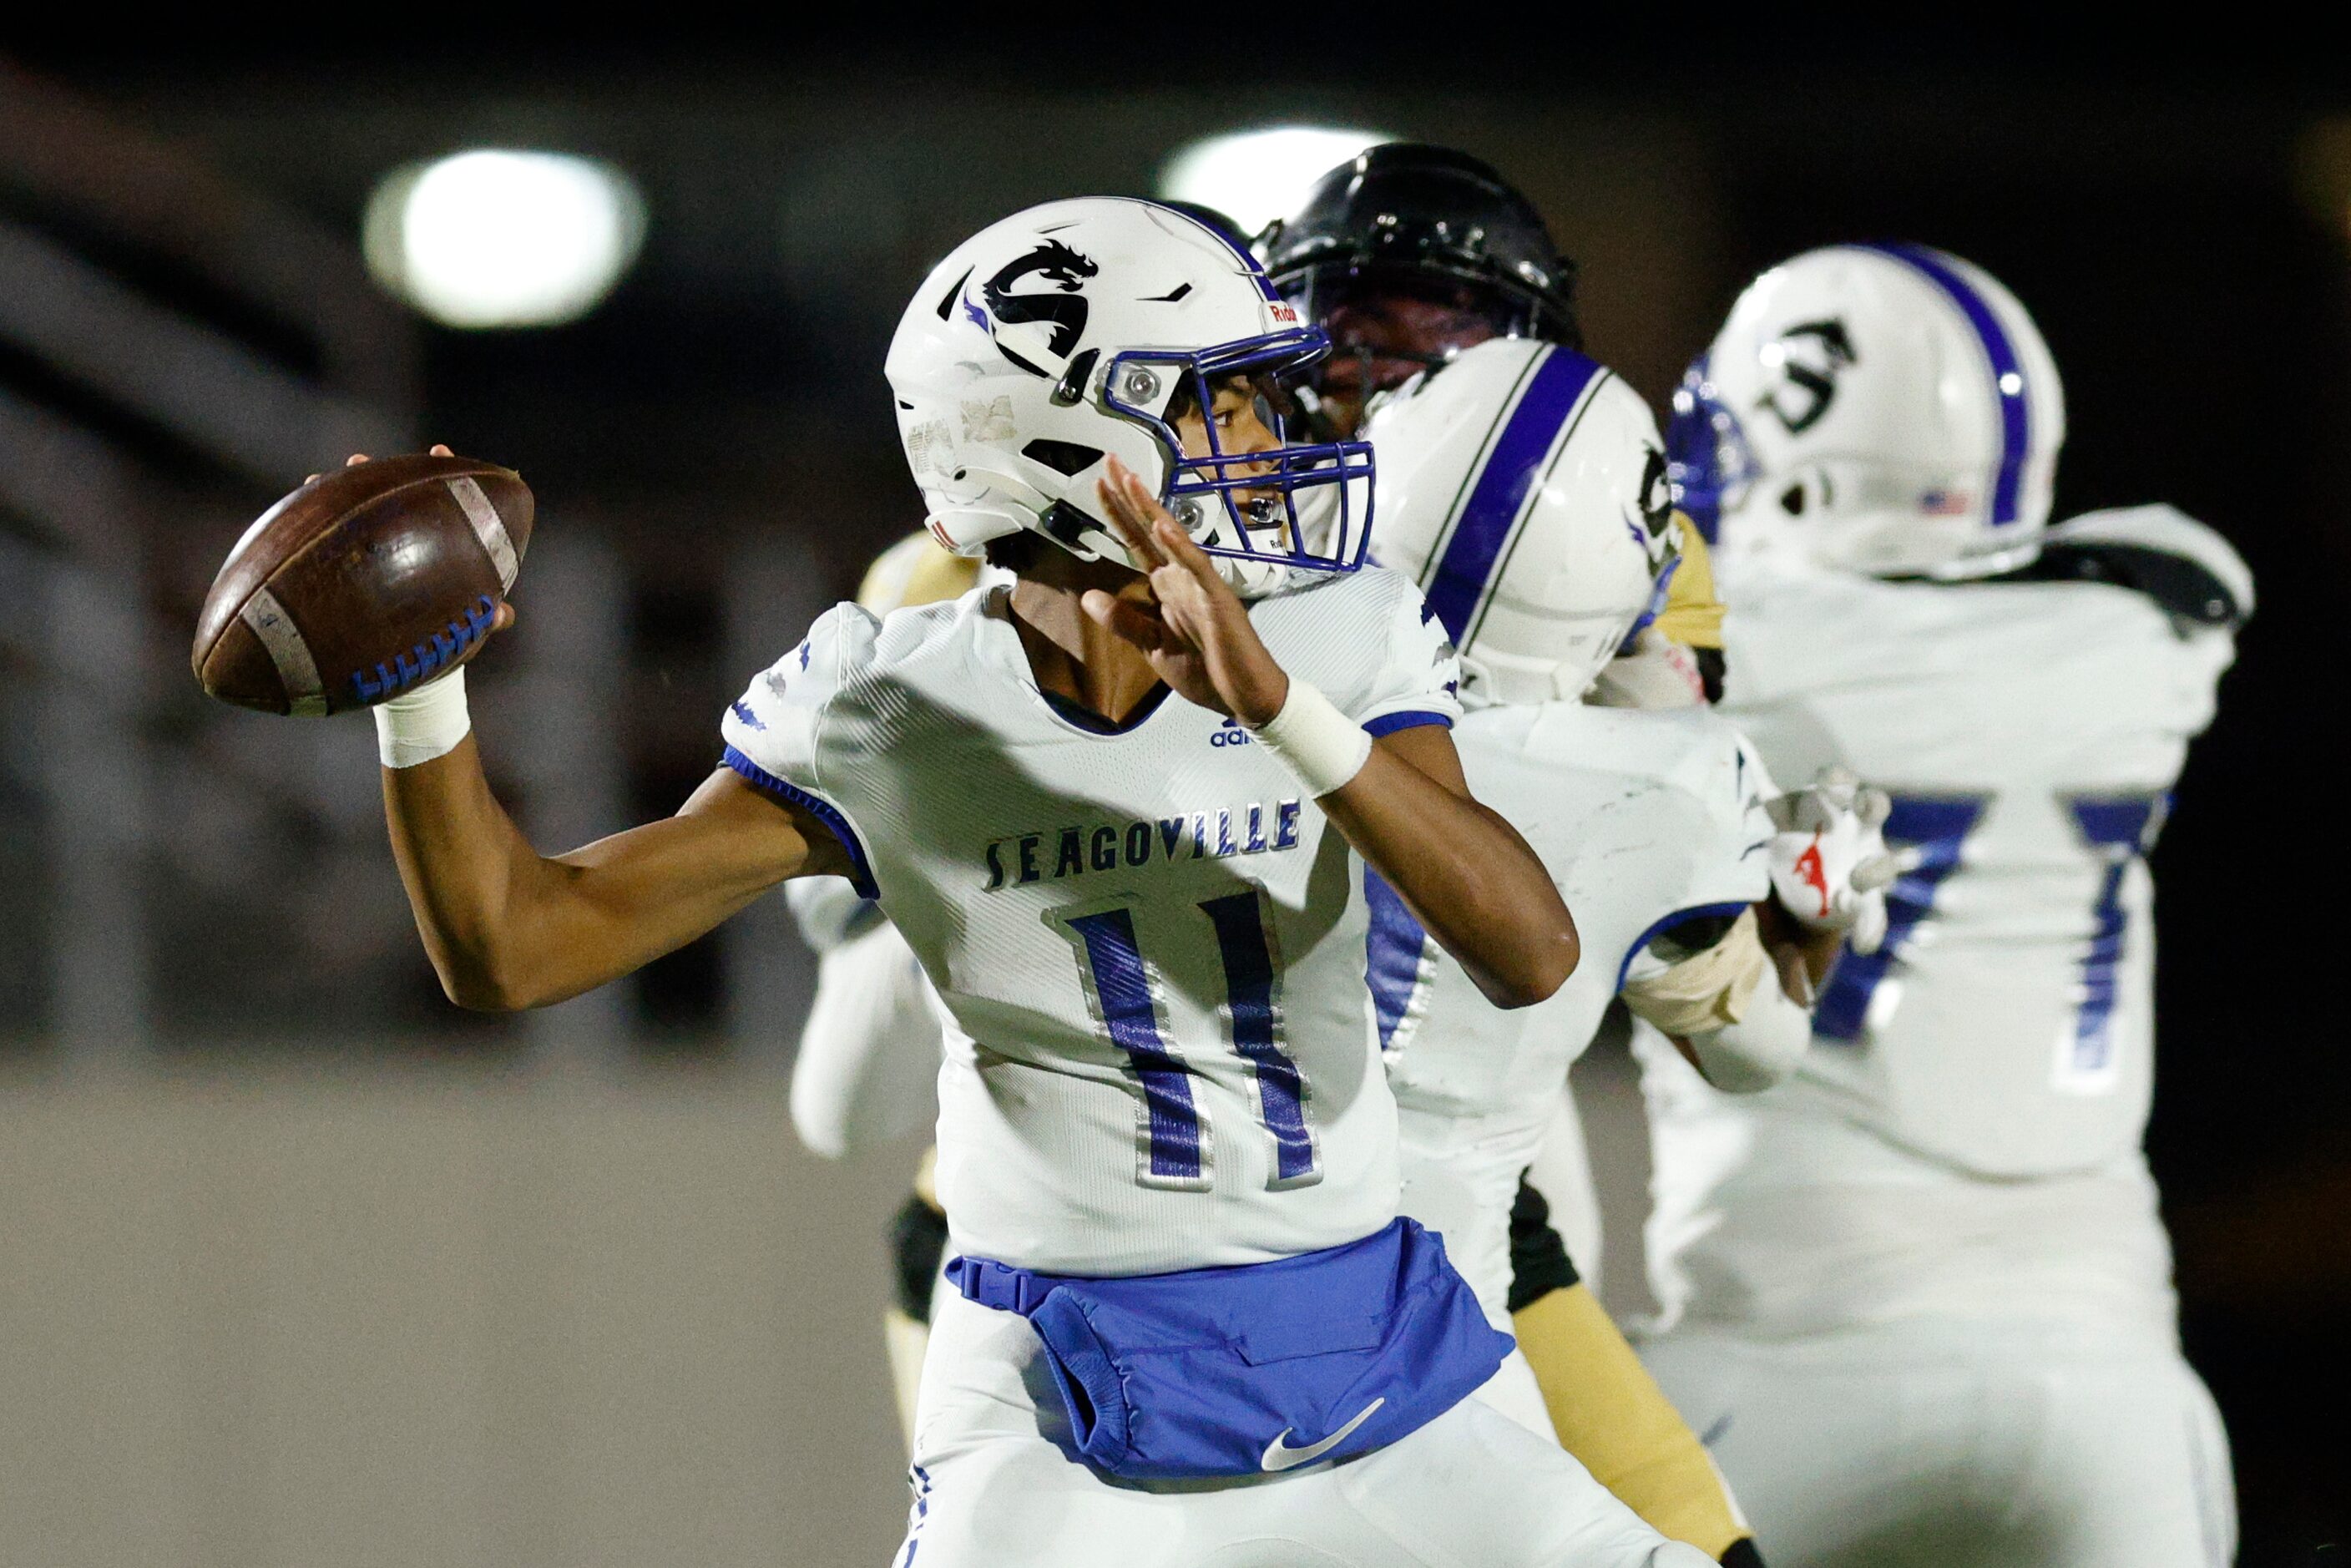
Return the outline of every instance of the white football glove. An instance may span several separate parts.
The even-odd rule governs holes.
[[[1813,786],[1780,796],[1766,805],[1779,831],[1769,842],[1769,861],[1774,894],[1783,909],[1811,930],[1845,932],[1855,951],[1865,954],[1877,950],[1888,925],[1885,890],[1897,876],[1901,862],[1887,847],[1881,831],[1892,806],[1886,792],[1864,785],[1850,771],[1824,768]]]

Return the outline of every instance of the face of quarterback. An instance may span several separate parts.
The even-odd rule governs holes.
[[[1365,403],[1377,392],[1389,390],[1464,349],[1499,335],[1490,314],[1479,308],[1468,287],[1432,289],[1425,285],[1405,287],[1372,280],[1351,290],[1328,311],[1323,323],[1335,347],[1319,380],[1320,412],[1335,433],[1351,434],[1360,423]]]
[[[1232,376],[1216,384],[1205,415],[1196,399],[1185,398],[1168,414],[1186,457],[1245,455],[1274,450],[1284,444],[1275,426],[1289,406],[1289,396],[1270,377]],[[1245,488],[1230,492],[1244,521],[1251,528],[1277,527],[1285,515],[1272,488]],[[1234,465],[1231,473],[1271,473],[1273,463]],[[1208,436],[1213,424],[1214,446]]]

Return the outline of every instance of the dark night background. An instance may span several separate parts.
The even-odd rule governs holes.
[[[458,47],[424,22],[369,41],[225,26],[135,38],[0,33],[0,98],[35,80],[320,232],[354,237],[371,184],[393,164],[475,143],[547,146],[606,157],[642,182],[650,215],[645,254],[602,309],[568,329],[467,334],[398,320],[417,379],[376,389],[418,435],[522,468],[549,519],[601,539],[625,668],[603,694],[625,761],[604,827],[673,808],[710,767],[716,713],[750,667],[721,625],[749,560],[780,585],[767,636],[852,589],[866,558],[920,520],[893,441],[878,362],[899,305],[932,256],[977,224],[1029,201],[1088,190],[1148,191],[1158,160],[1192,137],[1276,120],[1346,123],[1467,146],[1527,185],[1583,267],[1589,345],[1658,403],[1750,275],[1792,252],[1842,238],[1910,237],[1965,255],[2003,279],[2034,313],[2066,378],[2069,425],[2055,513],[2161,499],[2216,526],[2252,564],[2261,602],[2155,857],[2162,923],[2158,1093],[2149,1146],[2176,1235],[2186,1345],[2230,1421],[2248,1565],[2325,1563],[2351,1534],[2351,1147],[2342,1132],[2351,1082],[2329,892],[2351,873],[2331,812],[2340,710],[2332,692],[2351,542],[2351,78],[2287,36],[2067,45],[2013,34],[1698,26],[1693,38],[1557,19],[1501,44],[1425,37],[1399,12],[1315,41],[1313,22],[1225,19],[1234,37],[1293,41],[1228,67],[1211,50],[1167,46],[1181,9],[1134,33],[1021,16],[982,36],[893,26],[616,39],[475,20]],[[349,981],[325,1002],[254,978],[287,933],[248,917],[234,875],[198,883],[158,919],[153,1049],[176,1059],[259,1053],[519,1058],[537,1036],[450,1013],[430,987],[367,813],[290,808],[281,824],[371,921],[325,948]],[[138,579],[164,647],[146,723],[184,737],[215,721],[170,679],[171,648],[228,541],[274,491],[0,341],[0,384],[103,434],[154,486]],[[212,284],[150,231],[111,230],[11,168],[0,140],[0,216],[41,228],[122,279],[325,381],[342,376],[302,334]],[[726,939],[716,936],[651,970],[622,1005],[621,1048],[690,1072],[746,1049]],[[0,779],[0,869],[44,898],[42,797]],[[55,1058],[42,970],[0,957],[0,995],[19,1056]],[[0,698],[38,685],[38,659],[11,653]],[[265,743],[212,737],[204,756],[265,756]],[[517,643],[538,634],[526,572]]]

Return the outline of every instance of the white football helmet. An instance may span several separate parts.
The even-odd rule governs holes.
[[[1730,570],[1746,555],[1792,553],[1815,564],[1876,575],[1961,579],[2009,570],[2032,559],[2047,520],[2065,414],[2058,371],[2032,318],[2002,285],[1972,264],[1938,251],[1909,245],[1853,245],[1808,251],[1762,274],[1740,296],[1718,338],[1677,391],[1667,439],[1677,500],[1710,539],[1719,538]]]
[[[1277,296],[1254,259],[1213,229],[1174,209],[1134,199],[1081,198],[1044,204],[997,223],[957,247],[935,268],[905,310],[886,360],[904,447],[936,538],[957,554],[977,554],[989,540],[1033,528],[1078,557],[1129,562],[1095,496],[1114,454],[1155,491],[1238,590],[1263,592],[1294,568],[1350,571],[1361,564],[1371,522],[1372,453],[1364,442],[1295,443],[1286,440],[1272,381],[1262,381],[1259,413],[1280,443],[1269,452],[1224,454],[1210,423],[1210,455],[1186,457],[1167,414],[1182,392],[1211,407],[1213,384],[1231,377],[1283,378],[1326,354],[1328,339]]]
[[[1366,428],[1377,456],[1383,500],[1378,559],[1416,578],[1460,653],[1467,700],[1516,704],[1574,699],[1658,608],[1679,549],[1679,525],[1672,514],[1662,445],[1646,402],[1614,374],[1575,350],[1531,340],[1510,338],[1472,346],[1377,405]]]

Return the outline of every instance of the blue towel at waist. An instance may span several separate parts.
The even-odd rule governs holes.
[[[1398,1440],[1451,1407],[1493,1375],[1514,1342],[1489,1323],[1471,1289],[1447,1260],[1440,1238],[1403,1216],[1380,1231],[1350,1244],[1268,1262],[1109,1280],[1044,1274],[969,1256],[950,1260],[946,1276],[971,1301],[1027,1316],[1043,1342],[1049,1367],[1067,1406],[1078,1456],[1113,1475],[1130,1479],[1196,1479],[1254,1475],[1353,1457]]]

